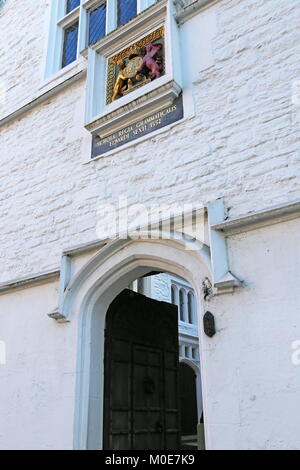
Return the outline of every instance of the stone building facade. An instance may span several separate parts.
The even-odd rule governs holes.
[[[105,314],[112,300],[131,282],[152,271],[169,272],[187,281],[194,288],[197,305],[206,449],[300,449],[298,410],[300,381],[299,269],[300,189],[299,181],[300,93],[299,29],[300,13],[298,0],[255,0],[137,1],[136,14],[123,24],[117,24],[113,0],[107,0],[106,33],[94,44],[86,44],[87,13],[101,2],[83,1],[68,13],[59,11],[64,0],[29,2],[6,0],[0,6],[0,151],[1,159],[0,184],[0,256],[0,449],[102,449],[103,361]],[[105,102],[108,58],[161,28],[163,38],[165,73],[112,103]],[[92,158],[91,146],[101,135],[110,136],[171,106],[171,101],[182,97],[183,116],[133,140],[129,140]],[[177,230],[178,220],[167,216],[175,228],[169,238],[145,236],[140,212],[163,206],[170,212],[188,212],[187,204],[197,216],[200,228],[190,250],[181,234],[193,232],[193,217],[188,218],[184,228]],[[116,238],[111,224],[114,207],[118,213],[126,207],[140,228],[139,237]],[[79,20],[76,57],[62,69],[58,51],[62,54],[65,30]],[[214,315],[216,332],[211,338],[204,329],[202,319],[207,310]]]

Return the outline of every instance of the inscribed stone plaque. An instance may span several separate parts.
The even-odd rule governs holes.
[[[175,100],[172,105],[146,117],[128,126],[123,128],[116,132],[103,138],[96,136],[93,137],[92,148],[92,158],[93,158],[115,149],[121,146],[175,122],[183,118],[183,107],[182,96],[181,96]]]

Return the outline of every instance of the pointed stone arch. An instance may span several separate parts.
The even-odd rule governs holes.
[[[69,320],[77,318],[78,326],[78,341],[77,374],[74,428],[74,449],[101,449],[103,437],[102,433],[104,354],[104,340],[105,318],[108,307],[114,298],[135,279],[155,270],[169,272],[185,279],[193,286],[196,295],[198,314],[198,318],[202,318],[203,314],[202,295],[202,282],[207,277],[211,277],[210,259],[209,248],[201,243],[194,242],[190,250],[180,234],[176,235],[171,240],[141,238],[137,240],[116,240],[106,245],[83,266],[71,282],[65,292],[62,307],[62,315]]]

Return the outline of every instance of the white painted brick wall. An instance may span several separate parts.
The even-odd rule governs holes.
[[[21,104],[34,98],[41,83],[43,75],[44,55],[46,50],[48,29],[48,19],[50,0],[38,0],[27,2],[20,0],[6,0],[5,5],[0,12],[0,39],[1,43],[0,56],[0,83],[3,87],[5,91],[5,101],[0,103],[0,116],[4,115],[13,110]]]
[[[127,195],[130,203],[206,202],[224,196],[233,216],[300,197],[299,172],[299,107],[292,103],[292,84],[300,75],[299,46],[299,0],[222,0],[214,8],[217,20],[217,34],[212,43],[214,65],[202,71],[193,87],[197,116],[185,123],[111,156],[83,165],[83,117],[85,84],[82,80],[25,115],[0,129],[1,157],[0,184],[0,250],[1,260],[0,281],[58,266],[62,249],[96,239],[96,209],[99,204],[117,202],[119,195]],[[0,15],[0,31],[5,31],[6,42],[0,58],[0,69],[7,87],[6,111],[10,110],[35,94],[40,83],[45,42],[46,2],[13,2],[9,0]],[[192,55],[196,51],[184,51]]]
[[[0,256],[1,260],[0,281],[58,266],[63,248],[95,239],[96,209],[98,204],[116,202],[120,194],[128,196],[130,202],[165,203],[196,200],[205,202],[224,195],[232,216],[300,197],[299,158],[300,104],[292,104],[292,83],[300,77],[299,44],[299,0],[222,0],[214,7],[218,32],[211,45],[215,64],[202,68],[193,87],[197,115],[185,124],[114,155],[83,165],[83,137],[84,79],[0,130]],[[204,338],[206,407],[210,418],[207,428],[212,449],[299,449],[299,368],[292,361],[292,344],[300,338],[299,321],[299,219],[232,237],[229,243],[230,266],[235,274],[246,282],[234,295],[215,297],[205,306],[215,314],[217,333],[213,339]],[[58,296],[58,283],[53,283],[0,296],[0,341],[6,342],[7,364],[0,367],[0,448],[72,448],[78,320],[60,326],[49,319],[46,314],[55,307]],[[35,95],[40,82],[45,41],[44,30],[46,1],[26,2],[8,0],[0,15],[1,50],[0,55],[0,73],[7,85],[6,113]]]
[[[76,342],[77,333],[76,325],[70,324],[65,328],[55,322],[48,320],[47,313],[53,305],[53,299],[57,294],[58,286],[56,282],[35,288],[24,290],[0,297],[0,338],[6,342],[6,365],[0,365],[0,449],[38,449],[43,450],[66,449],[73,449],[73,425],[76,370],[76,352],[73,346]]]

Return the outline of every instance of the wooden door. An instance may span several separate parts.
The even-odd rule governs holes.
[[[125,290],[113,301],[107,313],[105,347],[105,386],[104,409],[104,449],[113,450],[175,450],[180,448],[179,392],[178,372],[179,368],[178,359],[178,315],[176,306],[166,303],[153,300],[129,290]]]

